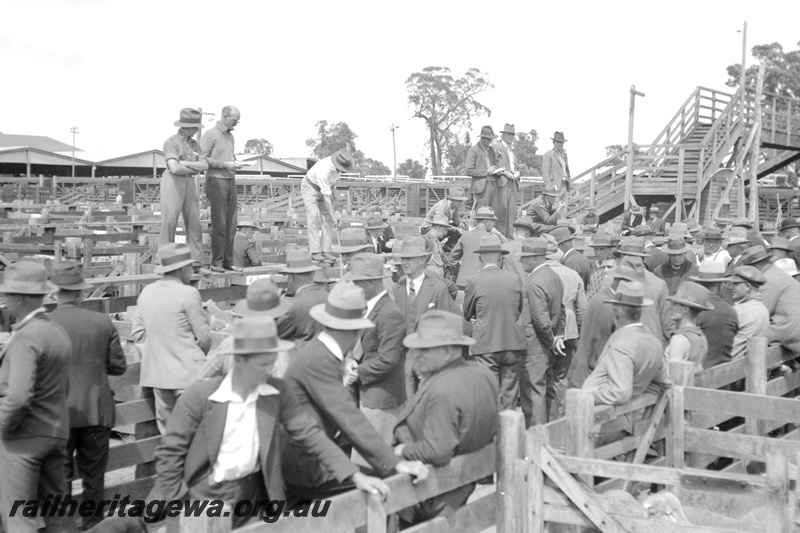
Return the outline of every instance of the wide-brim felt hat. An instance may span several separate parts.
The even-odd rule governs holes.
[[[57,290],[56,286],[47,281],[45,268],[37,263],[26,261],[19,261],[7,267],[3,273],[3,280],[0,284],[0,294],[11,294],[44,295],[49,294]]]
[[[499,237],[495,235],[488,235],[481,238],[478,249],[473,251],[473,253],[481,254],[482,253],[500,253],[504,255],[508,254],[509,250],[502,249],[502,244]]]
[[[352,155],[346,150],[340,149],[331,156],[332,163],[336,169],[343,173],[352,172],[354,168],[354,163]]]
[[[680,304],[693,309],[701,311],[706,310],[713,310],[715,307],[708,302],[709,296],[709,291],[701,285],[689,281],[685,281],[680,284],[675,295],[666,297],[666,300]]]
[[[391,273],[387,272],[384,268],[384,259],[379,255],[371,253],[359,253],[352,257],[350,263],[350,272],[343,278],[347,281],[361,281],[376,280],[391,277]]]
[[[409,258],[429,256],[433,253],[426,250],[426,247],[424,238],[420,236],[408,236],[399,243],[399,249],[392,250],[394,257],[401,258]]]
[[[340,254],[345,253],[350,253],[370,249],[373,245],[364,227],[352,227],[350,228],[345,228],[341,231],[338,244],[334,244],[331,248],[332,252]]]
[[[644,248],[644,240],[640,237],[626,237],[620,241],[618,249],[620,254],[645,258],[647,255]]]
[[[480,134],[480,138],[485,138],[494,139],[498,136],[494,134],[493,129],[491,126],[483,126],[481,129]]]
[[[191,256],[191,252],[189,246],[183,243],[168,243],[158,249],[157,258],[160,264],[154,268],[154,273],[161,274],[177,270],[185,266],[193,264],[194,260]]]
[[[667,244],[663,245],[661,249],[663,252],[669,255],[674,255],[683,254],[693,249],[689,244],[687,244],[682,236],[671,235],[668,239]]]
[[[644,214],[645,211],[644,208],[638,205],[631,205],[630,210],[631,214]]]
[[[430,348],[444,346],[471,346],[476,343],[475,339],[463,334],[463,318],[458,314],[440,310],[431,310],[422,314],[417,324],[416,331],[406,336],[403,341],[403,345],[407,348]]]
[[[438,214],[433,217],[429,224],[439,226],[450,228],[452,225],[448,219],[448,218],[443,215]]]
[[[259,227],[255,222],[250,219],[246,218],[242,218],[244,219],[239,219],[236,224],[236,227],[251,227],[257,229],[259,229]]]
[[[724,239],[724,243],[727,245],[746,244],[750,242],[745,230],[741,228],[732,228],[727,234]]]
[[[467,201],[468,198],[463,188],[457,187],[452,187],[448,189],[447,198],[451,200],[460,201]]]
[[[516,135],[515,126],[514,124],[508,124],[508,122],[500,132],[501,133],[505,133],[509,134]]]
[[[499,220],[495,214],[493,208],[485,206],[477,209],[477,210],[473,216],[474,219],[480,219]]]
[[[320,266],[316,265],[312,262],[310,251],[306,248],[293,248],[287,250],[286,262],[287,266],[278,272],[282,274],[294,274],[315,272],[322,269]]]
[[[745,254],[742,259],[742,262],[747,265],[752,265],[760,262],[766,260],[770,259],[770,256],[766,250],[763,246],[759,245],[748,248],[744,253]]]
[[[570,232],[568,227],[564,226],[555,228],[548,233],[553,236],[558,244],[569,241],[573,240],[574,236],[572,232]]]
[[[794,260],[790,258],[783,258],[774,262],[773,265],[787,274],[791,276],[795,276],[800,273],[797,268],[796,264]]]
[[[644,297],[644,289],[641,283],[634,281],[621,281],[611,300],[604,300],[604,303],[616,305],[623,305],[633,307],[643,307],[650,306],[654,304],[653,300]]]
[[[790,244],[790,240],[779,237],[773,237],[770,243],[769,249],[772,250],[772,249],[783,250],[789,253],[794,252]]]
[[[563,142],[567,142],[562,131],[556,131],[551,139],[552,141]]]
[[[357,330],[371,328],[375,326],[373,322],[365,318],[366,302],[363,289],[351,283],[338,283],[331,289],[326,302],[315,305],[309,311],[309,316],[324,326],[338,330]]]
[[[92,289],[92,285],[86,282],[82,274],[82,265],[73,261],[59,261],[51,264],[50,275],[50,283],[60,289],[78,291]]]
[[[722,263],[711,261],[700,263],[698,274],[689,277],[690,280],[700,283],[713,283],[727,281]]]
[[[545,256],[548,254],[547,249],[547,241],[540,237],[531,237],[522,241],[522,245],[520,257],[528,257]]]
[[[340,280],[336,278],[329,278],[325,268],[318,268],[313,275],[313,283],[322,283],[329,284],[338,282]]]
[[[516,228],[522,228],[527,229],[533,233],[535,229],[532,218],[527,216],[525,217],[521,217],[515,221],[512,225]]]
[[[202,119],[202,114],[198,110],[191,108],[183,108],[180,112],[179,119],[173,123],[175,127],[196,128],[203,128]]]
[[[279,339],[277,335],[277,327],[272,317],[263,316],[248,316],[234,321],[231,327],[231,336],[233,340],[232,349],[223,354],[242,355],[250,355],[290,351],[295,346],[295,342]]]
[[[281,298],[277,287],[270,279],[258,279],[249,285],[247,289],[246,298],[239,301],[234,307],[234,311],[239,314],[245,316],[267,316],[273,318],[279,317],[287,313],[292,305]]]
[[[384,229],[388,227],[388,224],[384,222],[383,218],[379,215],[370,215],[366,220],[364,227],[369,230]]]

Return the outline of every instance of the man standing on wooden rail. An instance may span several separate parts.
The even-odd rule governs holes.
[[[503,170],[497,178],[497,196],[495,212],[499,219],[498,230],[509,238],[513,237],[512,221],[516,218],[519,188],[519,180],[520,174],[516,157],[513,150],[516,134],[514,124],[506,124],[501,132],[500,142],[496,142],[493,146],[497,159],[497,165]]]
[[[0,290],[4,304],[16,321],[13,334],[4,350],[0,364],[0,467],[2,478],[0,485],[0,511],[5,532],[35,533],[39,525],[36,517],[25,517],[21,511],[9,516],[15,500],[31,501],[66,494],[65,469],[67,440],[69,436],[69,419],[67,399],[69,374],[68,367],[72,349],[68,334],[49,317],[42,306],[45,295],[53,291],[54,287],[46,281],[45,269],[36,263],[21,261],[6,267]],[[45,525],[52,531],[63,531],[63,518],[44,516]]]
[[[415,332],[405,337],[403,342],[424,378],[424,383],[402,412],[394,430],[395,454],[404,459],[418,461],[438,467],[446,466],[454,456],[476,452],[491,443],[497,431],[498,390],[497,381],[486,367],[462,358],[462,347],[476,344],[474,339],[462,334],[462,320],[458,314],[433,309],[422,316]],[[448,516],[465,503],[475,488],[475,483],[471,483],[425,501],[399,513],[401,520],[409,525],[440,516]]]
[[[82,499],[97,502],[104,499],[104,476],[108,461],[110,430],[115,424],[115,405],[108,379],[109,375],[118,376],[124,374],[127,368],[126,361],[117,330],[107,314],[82,309],[83,291],[94,288],[83,279],[80,263],[65,261],[51,264],[51,282],[59,288],[56,296],[59,306],[48,315],[56,323],[63,327],[70,339],[72,348],[69,364],[69,393],[67,401],[69,410],[70,432],[67,448],[67,485],[69,490],[73,476],[73,464],[77,464],[77,472],[82,481],[83,490]],[[101,521],[103,516],[94,516],[83,517],[83,527],[88,530]]]
[[[268,316],[242,318],[232,325],[234,368],[223,377],[217,377],[191,385],[178,400],[161,442],[155,453],[158,478],[155,492],[149,499],[182,500],[221,500],[233,506],[242,501],[256,502],[285,499],[282,476],[279,421],[285,386],[280,380],[272,377],[272,369],[280,353],[293,348],[292,342],[278,340],[274,321]],[[252,516],[235,514],[233,528],[242,527]]]
[[[641,321],[641,312],[644,307],[653,305],[653,300],[644,297],[645,291],[641,283],[622,281],[611,299],[604,302],[612,306],[615,330],[607,342],[598,360],[597,366],[583,384],[582,389],[593,392],[595,404],[616,406],[625,404],[647,392],[659,392],[670,385],[660,341],[644,328]],[[630,413],[602,425],[595,442],[596,447],[617,440],[626,433],[632,432],[635,413]]]
[[[199,291],[190,285],[192,258],[187,245],[176,243],[171,243],[159,248],[157,255],[160,265],[155,268],[156,273],[163,274],[161,279],[145,287],[137,300],[137,312],[134,317],[132,329],[132,339],[138,343],[144,342],[141,365],[140,386],[152,387],[155,400],[156,418],[159,430],[163,434],[167,420],[183,390],[191,384],[202,368],[212,342],[211,330],[208,317],[203,309]]]
[[[221,112],[221,118],[214,128],[209,129],[201,138],[200,147],[208,163],[208,169],[206,173],[205,190],[209,201],[211,213],[211,270],[217,272],[228,270],[240,271],[242,267],[234,266],[234,242],[236,229],[237,207],[237,194],[235,176],[235,171],[238,167],[235,158],[234,138],[232,132],[241,117],[239,110],[232,106],[224,106]]]
[[[283,470],[289,502],[305,499],[322,499],[356,487],[369,493],[386,495],[388,488],[380,479],[363,474],[339,445],[344,441],[348,441],[382,478],[394,471],[411,474],[420,480],[427,477],[428,470],[421,462],[400,460],[356,406],[350,393],[344,386],[344,372],[343,367],[345,356],[354,349],[363,329],[375,327],[373,323],[365,318],[366,301],[363,289],[347,282],[333,286],[325,304],[319,304],[310,310],[311,317],[320,323],[324,329],[314,339],[293,355],[285,377],[286,385],[286,408],[282,410],[282,422],[291,439],[283,459]]]
[[[482,207],[490,207],[494,210],[499,207],[499,194],[497,180],[504,170],[497,166],[497,156],[491,144],[496,137],[491,126],[482,126],[478,143],[468,149],[465,164],[465,173],[472,178],[471,187],[474,196],[473,213]]]
[[[551,139],[553,142],[553,149],[545,153],[542,160],[542,176],[545,187],[553,187],[561,200],[565,201],[571,188],[571,184],[570,180],[571,176],[569,167],[567,154],[564,148],[565,138],[563,132],[556,131]]]
[[[341,173],[353,172],[355,168],[352,155],[347,151],[342,149],[328,157],[322,159],[313,165],[301,182],[301,193],[306,212],[309,243],[312,258],[316,261],[335,261],[336,257],[331,252],[333,237],[335,233],[336,219],[332,196],[335,184],[339,179]]]
[[[261,266],[261,259],[257,252],[256,242],[253,239],[254,234],[258,231],[258,226],[250,219],[243,218],[237,222],[237,230],[234,242],[234,266],[239,267],[244,267]]]
[[[178,218],[182,215],[186,233],[186,242],[190,249],[194,267],[199,270],[204,260],[202,238],[202,231],[199,212],[199,199],[194,177],[197,174],[208,169],[208,163],[202,155],[200,146],[192,137],[203,127],[201,113],[195,109],[185,108],[181,110],[180,119],[173,124],[179,127],[179,131],[164,142],[163,150],[167,167],[161,177],[161,228],[159,238],[159,247],[174,242]]]

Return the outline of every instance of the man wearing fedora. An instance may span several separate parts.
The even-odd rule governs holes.
[[[70,260],[52,263],[50,282],[59,288],[55,295],[59,306],[48,315],[52,321],[61,326],[69,336],[72,350],[69,361],[69,392],[67,400],[69,413],[70,431],[67,447],[66,476],[68,488],[73,477],[73,464],[77,465],[78,475],[82,480],[84,499],[97,502],[103,499],[105,470],[107,466],[111,428],[115,425],[115,404],[109,384],[108,375],[117,376],[125,373],[127,365],[117,330],[107,314],[80,308],[84,291],[94,288],[84,280],[81,265]],[[83,517],[83,526],[87,530],[101,521],[102,517]],[[77,455],[75,464],[72,457]]]
[[[503,170],[497,179],[498,193],[497,209],[494,210],[499,219],[497,229],[508,238],[512,238],[513,229],[511,224],[517,213],[520,173],[518,169],[517,160],[513,150],[516,134],[514,124],[506,124],[501,132],[500,140],[493,145],[497,160],[497,166]]]
[[[649,213],[650,217],[648,220],[648,224],[652,230],[655,235],[663,235],[665,231],[665,223],[663,219],[660,215],[660,211],[659,207],[655,206],[650,206]]]
[[[204,363],[212,342],[211,330],[208,317],[203,309],[199,291],[190,285],[192,258],[187,245],[178,243],[171,243],[159,248],[157,255],[160,264],[155,268],[155,272],[162,275],[161,279],[144,287],[137,300],[137,311],[134,315],[132,334],[133,340],[139,343],[144,342],[141,365],[140,386],[153,388],[157,423],[162,434],[169,416],[178,397],[194,380]]]
[[[197,109],[185,108],[180,111],[180,118],[173,124],[179,128],[178,132],[164,141],[163,152],[167,167],[162,174],[160,189],[161,211],[161,226],[159,238],[159,247],[174,242],[178,219],[182,214],[186,235],[186,242],[189,246],[194,264],[198,269],[204,260],[202,238],[202,230],[199,211],[199,199],[194,176],[204,171],[208,170],[209,166],[200,146],[193,138],[202,127],[202,115]]]
[[[360,252],[351,259],[351,272],[346,278],[364,290],[366,301],[366,318],[375,324],[374,328],[364,329],[360,339],[361,350],[354,350],[355,365],[345,366],[346,385],[355,385],[358,392],[361,410],[373,426],[387,443],[391,442],[392,431],[406,400],[405,375],[405,350],[402,343],[405,332],[405,323],[403,313],[384,288],[383,280],[392,275],[385,271],[383,259],[378,255]]]
[[[737,314],[733,307],[723,300],[722,295],[723,288],[727,284],[722,263],[710,262],[701,264],[695,276],[690,276],[690,280],[702,285],[710,292],[708,300],[713,309],[702,311],[697,318],[697,324],[705,335],[708,341],[708,352],[702,368],[706,369],[730,361],[732,357],[732,350],[734,339],[739,327]]]
[[[772,237],[768,250],[773,261],[777,261],[784,258],[789,258],[794,251],[791,246],[789,240],[781,237]]]
[[[286,267],[278,273],[288,275],[288,287],[287,294],[292,297],[291,306],[287,314],[277,320],[278,334],[280,338],[295,341],[298,348],[304,343],[311,340],[321,329],[319,323],[310,317],[309,310],[316,305],[325,302],[328,295],[327,288],[315,283],[314,274],[325,271],[312,262],[311,254],[307,248],[289,248],[287,252]]]
[[[497,164],[497,156],[491,144],[496,137],[491,126],[482,126],[478,143],[468,149],[465,164],[465,174],[471,177],[471,187],[474,197],[473,212],[482,207],[490,207],[496,211],[499,207],[500,197],[497,180],[502,174],[502,170]]]
[[[524,284],[527,275],[521,265],[520,259],[522,247],[524,240],[531,237],[535,229],[531,217],[524,216],[517,219],[513,225],[514,230],[512,240],[502,244],[502,248],[509,252],[507,259],[509,265],[517,274],[523,284]]]
[[[585,287],[583,281],[577,272],[561,263],[562,252],[558,247],[558,243],[551,234],[543,234],[553,238],[547,241],[547,249],[546,264],[561,280],[563,287],[563,301],[565,313],[564,340],[564,356],[555,358],[553,364],[549,366],[547,374],[547,390],[548,412],[550,419],[563,417],[565,413],[565,395],[568,384],[566,377],[573,358],[576,352],[584,317],[588,304],[585,293]]]
[[[481,271],[467,281],[463,306],[464,318],[468,321],[474,320],[473,337],[476,342],[472,347],[472,353],[476,360],[491,370],[500,386],[500,410],[515,409],[518,401],[520,368],[522,352],[525,348],[525,340],[519,323],[522,306],[522,287],[518,275],[501,269],[502,256],[510,253],[501,247],[500,239],[492,234],[482,238],[478,249],[474,251],[483,267]]]
[[[233,265],[240,268],[256,266],[261,266],[261,259],[257,252],[254,236],[258,231],[258,226],[251,219],[243,218],[236,223],[237,229],[233,246]]]
[[[731,257],[731,261],[729,262],[725,272],[726,276],[731,275],[736,268],[743,266],[742,257],[745,250],[750,247],[750,241],[744,228],[732,228],[727,234],[724,240],[725,247],[728,253]]]
[[[425,241],[426,249],[431,254],[427,265],[427,269],[444,279],[446,272],[451,271],[452,267],[448,256],[444,250],[442,242],[451,227],[449,221],[443,216],[437,215],[432,219],[430,229],[422,236]]]
[[[235,177],[235,171],[239,166],[235,161],[234,138],[232,132],[238,124],[241,117],[240,111],[235,106],[224,106],[222,110],[220,119],[215,126],[204,133],[200,142],[200,147],[206,158],[209,167],[206,172],[205,191],[209,202],[211,214],[211,270],[219,272],[226,270],[241,270],[241,266],[234,265],[234,243],[237,225],[237,207],[238,201]]]
[[[702,286],[689,280],[681,283],[675,294],[666,298],[671,302],[670,316],[676,323],[676,328],[665,351],[666,356],[668,361],[686,361],[694,363],[696,372],[701,372],[708,350],[708,342],[703,332],[696,324],[699,313],[713,309],[709,303],[709,291]]]
[[[265,316],[277,321],[289,311],[291,304],[281,297],[277,286],[269,279],[257,279],[247,286],[246,298],[237,302],[232,311],[241,317],[256,317]],[[232,350],[234,340],[232,336],[228,336],[208,353],[205,364],[196,377],[194,382],[228,374],[233,368],[235,360]],[[273,368],[273,376],[281,378],[285,372],[288,362],[288,356],[286,352],[280,352]]]
[[[478,258],[473,252],[478,249],[482,238],[491,234],[497,235],[502,243],[509,241],[506,237],[499,233],[496,228],[497,218],[492,208],[488,206],[482,206],[475,211],[473,218],[476,222],[475,226],[469,231],[462,234],[460,239],[449,255],[449,260],[454,263],[461,261],[456,282],[459,289],[463,290],[469,278],[477,274],[482,269]]]
[[[51,319],[43,307],[43,299],[56,288],[47,282],[45,269],[35,262],[19,261],[6,267],[0,289],[4,305],[17,322],[0,361],[0,470],[2,477],[0,484],[0,507],[4,529],[8,532],[37,532],[39,525],[36,517],[26,517],[20,512],[9,516],[15,500],[31,501],[66,494],[65,470],[67,440],[70,432],[68,405],[69,366],[72,349],[70,338],[63,328]],[[44,516],[45,525],[55,531],[61,531],[62,519]]]
[[[782,219],[778,229],[778,236],[788,240],[792,243],[800,237],[800,223],[795,218],[789,217]]]
[[[392,245],[386,237],[385,231],[389,226],[383,219],[380,214],[368,215],[364,227],[367,231],[372,243],[374,253],[379,254],[391,252],[391,247]]]
[[[459,233],[462,229],[467,230],[467,225],[462,216],[465,203],[468,199],[463,188],[457,187],[450,187],[447,191],[447,196],[441,200],[437,201],[428,211],[424,221],[420,228],[420,233],[424,235],[431,227],[433,218],[438,215],[446,218],[451,226],[453,233]]]
[[[341,267],[346,271],[349,269],[350,260],[355,254],[374,249],[367,230],[363,227],[350,227],[342,229],[339,235],[337,244],[332,245],[331,249],[334,254],[339,254]]]
[[[533,236],[538,236],[542,233],[548,232],[554,229],[565,208],[565,203],[557,200],[559,193],[557,189],[551,185],[545,185],[540,196],[536,197],[531,203],[527,212],[527,216],[531,217],[535,228]]]
[[[591,275],[591,265],[588,259],[584,255],[574,248],[573,243],[574,235],[567,228],[561,227],[557,227],[550,232],[556,240],[560,249],[564,254],[561,260],[562,264],[576,272],[582,279],[584,286],[588,285]]]
[[[521,263],[527,275],[523,288],[523,309],[519,320],[524,329],[526,347],[520,379],[520,402],[525,419],[526,427],[547,423],[547,386],[546,379],[548,368],[555,363],[555,358],[565,356],[563,340],[566,317],[563,294],[564,290],[562,281],[554,271],[546,264],[547,244],[543,238],[534,237],[524,240],[521,255]]]
[[[333,287],[326,302],[310,309],[310,316],[322,325],[323,330],[293,356],[286,374],[287,403],[282,415],[282,421],[291,439],[284,456],[284,476],[289,499],[320,499],[356,487],[371,493],[386,493],[388,489],[380,480],[365,475],[350,461],[348,451],[343,450],[338,443],[349,442],[381,478],[395,471],[411,474],[420,479],[427,477],[427,469],[421,462],[400,460],[355,404],[348,390],[343,386],[345,356],[355,348],[363,330],[375,327],[374,323],[364,317],[366,302],[364,290],[350,283],[340,283]]]
[[[747,352],[747,343],[749,338],[757,336],[768,337],[770,324],[770,315],[763,302],[763,298],[758,289],[767,281],[763,274],[756,268],[752,266],[742,266],[735,269],[731,275],[726,278],[729,286],[738,320],[738,329],[734,339],[732,350],[732,359],[744,357]]]
[[[454,456],[467,454],[480,450],[492,442],[497,432],[498,420],[498,389],[496,380],[486,368],[475,362],[465,360],[462,356],[462,347],[475,345],[475,340],[462,334],[462,321],[460,315],[440,310],[430,310],[422,316],[415,332],[406,336],[403,342],[426,380],[401,414],[394,430],[395,454],[407,460],[417,460],[437,467],[446,466]],[[436,516],[448,516],[465,503],[476,486],[472,483],[425,501],[399,513],[402,522],[406,525],[430,519]]]
[[[703,241],[703,249],[702,254],[698,255],[697,259],[699,263],[711,261],[719,262],[723,264],[724,268],[727,268],[728,264],[731,260],[731,256],[722,246],[723,237],[720,229],[716,227],[709,227],[701,229],[701,234]]]
[[[285,385],[271,374],[279,353],[292,349],[293,342],[278,340],[275,322],[267,316],[251,316],[235,321],[232,328],[234,367],[223,377],[217,377],[191,385],[179,399],[155,454],[157,474],[156,493],[165,500],[221,500],[232,506],[241,501],[285,500],[281,463],[283,453],[279,425],[281,406],[285,396]],[[251,516],[233,518],[234,529],[244,525]]]
[[[352,155],[347,150],[341,149],[331,155],[320,160],[309,169],[301,184],[301,192],[306,211],[309,245],[312,257],[316,261],[333,261],[337,258],[330,253],[335,231],[336,219],[334,206],[332,197],[335,185],[339,178],[341,173],[353,172],[355,167]]]
[[[629,208],[623,212],[622,219],[622,227],[620,235],[625,236],[632,235],[635,228],[643,224],[644,222],[644,208],[634,203],[632,203]]]
[[[565,138],[563,132],[556,131],[551,139],[553,142],[553,149],[545,153],[542,160],[542,176],[545,187],[554,187],[557,196],[564,200],[571,187],[570,179],[571,175],[570,173],[567,154],[564,148]]]
[[[611,305],[615,330],[606,343],[598,359],[596,367],[583,384],[582,389],[592,392],[597,405],[621,406],[649,391],[658,392],[670,386],[660,341],[644,328],[641,321],[642,309],[655,303],[645,296],[644,286],[636,281],[629,282],[622,280],[613,296],[604,302]],[[633,423],[639,413],[631,413],[601,425],[595,446],[616,440],[619,436],[633,432]]]
[[[588,247],[592,248],[594,260],[590,262],[590,272],[589,283],[585,285],[587,300],[590,301],[596,293],[600,291],[602,283],[606,276],[606,271],[602,266],[604,261],[609,258],[613,258],[612,252],[613,248],[611,241],[611,236],[603,231],[596,233]]]
[[[645,252],[647,256],[644,260],[644,264],[648,271],[654,272],[656,267],[669,261],[669,255],[662,250],[660,246],[664,244],[665,239],[662,237],[656,237],[652,228],[649,224],[644,224],[634,229],[634,235],[643,238],[645,245]]]
[[[668,257],[668,261],[658,266],[654,269],[653,274],[659,278],[665,281],[670,296],[674,295],[682,283],[689,280],[689,277],[697,274],[698,270],[697,264],[687,261],[686,254],[691,248],[684,240],[682,236],[670,235],[667,243],[661,249]]]
[[[444,281],[435,277],[426,271],[425,267],[430,256],[425,244],[424,237],[408,236],[402,242],[399,250],[394,250],[394,255],[405,273],[393,286],[394,299],[405,319],[406,335],[415,330],[419,319],[424,312],[431,309],[438,309],[453,312],[459,312],[458,306],[452,298]],[[411,397],[416,390],[418,380],[413,368],[411,358],[406,358],[406,396]]]
[[[800,298],[800,285],[790,276],[774,265],[767,251],[762,246],[750,247],[746,252],[747,256],[744,261],[748,265],[756,267],[764,276],[766,280],[759,290],[763,298],[763,302],[770,314],[769,340],[780,343],[789,350],[795,352],[800,351]]]

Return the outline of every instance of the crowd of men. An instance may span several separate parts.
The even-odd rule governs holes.
[[[548,184],[526,213],[503,228],[489,200],[464,213],[465,191],[455,187],[430,210],[417,236],[387,237],[390,228],[380,216],[369,216],[363,226],[343,229],[337,239],[330,193],[335,176],[348,167],[349,155],[339,151],[304,178],[302,189],[309,217],[317,217],[321,239],[287,250],[285,294],[269,279],[255,280],[233,310],[237,315],[228,338],[214,348],[210,320],[191,277],[198,268],[198,241],[175,243],[167,225],[157,253],[159,279],[140,292],[131,333],[141,352],[141,386],[152,389],[161,442],[156,451],[157,481],[150,498],[167,500],[284,500],[293,507],[355,488],[384,497],[390,489],[382,479],[396,471],[423,481],[430,466],[446,466],[453,457],[482,449],[496,438],[499,410],[521,408],[527,427],[563,417],[565,391],[572,386],[591,391],[597,404],[620,405],[648,391],[669,387],[668,361],[690,361],[698,371],[744,356],[748,337],[765,336],[791,350],[800,352],[799,222],[786,218],[768,243],[747,220],[736,220],[730,227],[700,226],[691,219],[666,227],[656,213],[646,224],[643,207],[626,212],[619,232],[589,216],[580,223],[563,218],[564,193],[570,181],[563,136],[556,132],[551,164],[564,168],[559,181]],[[80,308],[87,288],[79,263],[57,261],[48,272],[36,263],[21,261],[6,267],[0,293],[17,325],[0,359],[0,509],[6,531],[37,531],[41,518],[52,531],[71,529],[59,516],[10,515],[12,502],[68,493],[72,478],[82,478],[83,498],[102,501],[114,407],[108,376],[124,374],[126,365],[118,335],[108,316]],[[212,268],[234,269],[233,249],[247,249],[249,220],[238,220],[230,203],[233,170],[231,130],[239,120],[238,109],[226,108],[215,132],[198,145],[190,138],[201,118],[184,109],[165,174],[180,205],[168,213],[183,212],[187,226],[195,219],[187,204],[197,200],[191,176],[203,167],[216,170],[212,206]],[[400,512],[405,526],[449,513],[466,502],[476,485],[469,484]],[[507,152],[505,164],[477,176],[492,199],[504,198],[515,179],[513,151]],[[602,425],[597,438],[602,444],[632,431],[633,415]],[[126,518],[84,517],[83,529],[125,526]],[[341,281],[330,280],[325,269],[332,256],[340,264]],[[468,160],[480,160],[491,145],[480,143]],[[47,294],[56,294],[54,310],[43,306]],[[503,136],[515,134],[513,125],[505,125]],[[234,517],[236,527],[253,517]]]

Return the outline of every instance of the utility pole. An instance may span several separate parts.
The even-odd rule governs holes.
[[[77,126],[70,127],[70,131],[72,134],[72,178],[76,177],[75,176],[75,135],[80,133]]]
[[[392,124],[389,130],[392,132],[393,152],[393,163],[392,182],[396,181],[397,174],[396,151],[395,134],[395,130],[400,127]]]
[[[632,196],[632,189],[633,169],[634,153],[633,136],[634,120],[635,98],[638,95],[644,98],[645,94],[636,90],[635,85],[630,86],[629,126],[628,135],[628,148],[626,172],[624,208],[626,211],[630,206],[630,200]]]
[[[745,116],[746,88],[745,83],[746,85],[746,63],[747,51],[746,47],[747,35],[747,23],[745,20],[741,31],[743,35],[742,38],[742,58],[740,76],[740,86],[741,90],[740,101],[740,121],[744,127]]]

